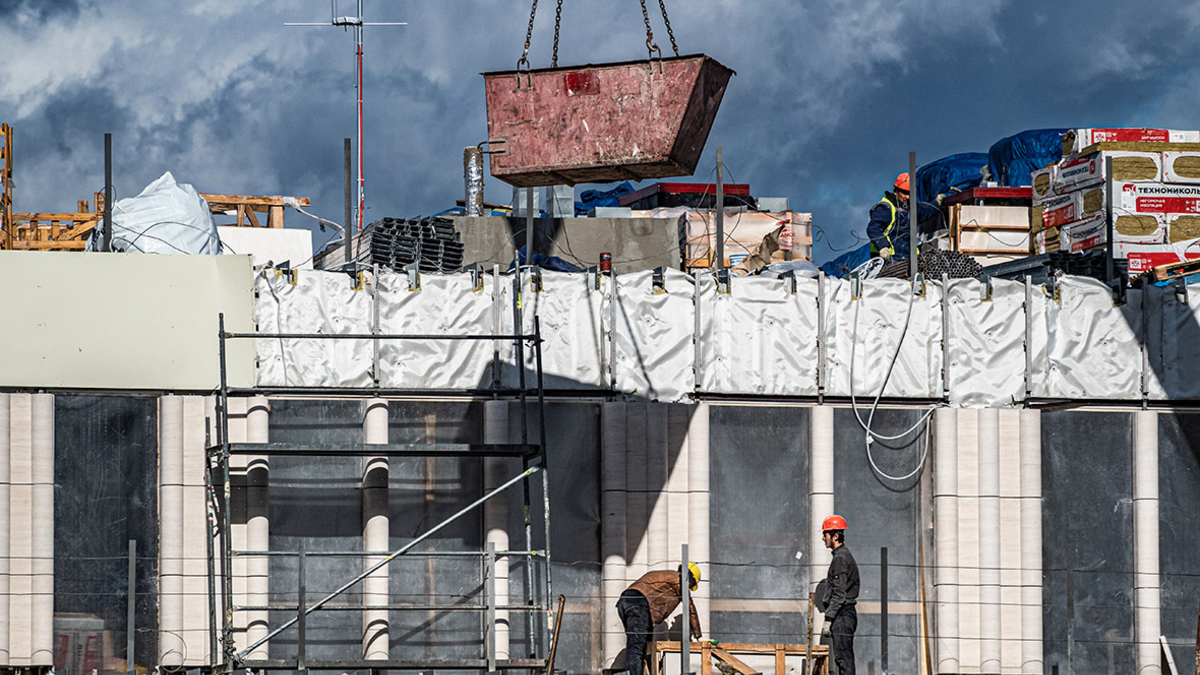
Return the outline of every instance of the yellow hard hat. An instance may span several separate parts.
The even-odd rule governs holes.
[[[688,567],[692,583],[689,584],[690,591],[694,591],[698,588],[698,584],[701,579],[701,572],[699,566],[692,562],[688,562]],[[677,565],[677,572],[682,571],[682,565]]]

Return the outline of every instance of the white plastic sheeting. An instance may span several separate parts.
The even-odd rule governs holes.
[[[190,184],[176,182],[169,170],[150,184],[138,196],[119,200],[113,205],[112,224],[112,250],[117,251],[162,254],[193,254],[216,255],[221,252],[221,244],[217,229],[212,220],[208,204]],[[100,234],[98,227],[88,245],[89,251]]]
[[[732,278],[727,292],[718,292],[713,278],[667,270],[658,282],[650,271],[612,277],[543,272],[539,283],[523,275],[520,312],[521,332],[532,333],[536,316],[542,332],[544,381],[549,389],[615,390],[629,396],[660,401],[686,401],[693,393],[812,397],[816,395],[872,397],[878,392],[903,330],[913,288],[905,280],[875,279],[856,286],[845,280]],[[949,400],[953,406],[1006,407],[1023,403],[1028,389],[1035,398],[1113,400],[1200,399],[1200,362],[1190,356],[1200,338],[1200,315],[1185,291],[1168,288],[1129,291],[1124,304],[1116,305],[1110,289],[1095,280],[1066,276],[1053,288],[1008,281],[951,280],[944,299],[940,280],[920,285],[885,397]],[[406,276],[386,272],[354,289],[356,282],[344,273],[303,271],[293,278],[267,269],[256,282],[259,332],[511,335],[515,330],[513,276],[484,274],[480,289],[469,275],[421,275],[418,289]],[[259,338],[258,382],[265,386],[371,386],[378,371],[380,386],[428,389],[488,388],[496,377],[506,386],[517,385],[516,355],[511,341],[379,341],[378,357],[372,340],[320,340]],[[526,372],[535,368],[533,351],[526,350]],[[850,381],[851,351],[855,360],[853,388]]]
[[[731,293],[718,293],[712,276],[700,279],[700,335],[707,338],[700,341],[702,367],[699,376],[702,391],[768,395],[816,395],[818,391],[817,291],[818,283],[815,279],[797,279],[795,293],[778,279],[750,278],[736,280]],[[763,330],[745,332],[745,326],[762,326]]]

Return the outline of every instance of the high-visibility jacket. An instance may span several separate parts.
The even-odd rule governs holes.
[[[908,253],[909,214],[907,209],[898,208],[898,200],[893,193],[887,192],[882,200],[872,207],[870,214],[870,222],[867,228],[867,234],[871,242],[871,254],[876,256],[880,250],[887,249],[894,255],[899,251],[902,256]],[[934,206],[918,203],[918,219],[924,221],[938,212]]]

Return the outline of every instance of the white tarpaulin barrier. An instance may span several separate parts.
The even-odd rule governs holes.
[[[896,279],[878,279],[861,285],[863,297],[854,298],[854,283],[838,280],[827,283],[825,301],[827,395],[838,396],[873,397],[878,394],[897,346],[901,350],[884,392],[884,397],[923,398],[941,398],[940,289],[936,284],[925,284],[925,293],[912,299],[912,316],[901,344],[901,338],[912,292],[911,283]],[[852,354],[854,359],[852,389],[850,379]]]
[[[757,278],[734,279],[730,293],[718,293],[714,278],[707,276],[700,279],[699,307],[700,363],[701,390],[728,393],[788,396],[815,396],[818,392],[817,290],[818,282],[814,279],[797,279],[795,293],[780,279]]]
[[[256,321],[259,332],[274,334],[338,334],[369,333],[371,324],[371,297],[366,291],[353,289],[353,281],[347,274],[303,271],[288,274],[266,269],[256,279]],[[260,338],[255,340],[258,354],[258,382],[260,386],[312,387],[317,386],[369,386],[372,382],[372,342],[367,340]]]
[[[542,333],[544,383],[548,389],[614,390],[632,397],[677,402],[697,393],[789,397],[873,397],[879,390],[902,333],[913,287],[905,280],[879,279],[856,285],[843,280],[732,278],[727,292],[718,292],[713,277],[667,271],[658,279],[649,271],[616,277],[542,272],[539,280],[524,276],[520,311],[521,333],[532,334],[536,316]],[[1030,286],[1014,281],[953,280],[944,299],[941,282],[926,282],[912,301],[911,319],[884,395],[890,398],[946,400],[959,407],[1002,407],[1023,404],[1028,389],[1036,399],[1149,400],[1200,400],[1200,361],[1192,356],[1200,337],[1200,314],[1185,289],[1129,290],[1124,304],[1115,305],[1112,290],[1093,279],[1066,277],[1054,287]],[[257,281],[257,320],[260,333],[512,335],[516,319],[513,275],[483,275],[481,288],[471,275],[422,275],[414,287],[405,275],[386,273],[355,291],[355,280],[343,273],[302,271],[294,277],[267,269]],[[377,355],[374,340],[320,340],[259,338],[258,383],[264,386],[374,386],[410,389],[488,389],[497,381],[507,388],[519,384],[512,341],[380,340]],[[526,375],[535,373],[534,352],[525,353]],[[853,390],[850,381],[851,351],[854,355]]]

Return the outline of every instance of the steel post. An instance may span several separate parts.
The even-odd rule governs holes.
[[[228,335],[225,330],[224,313],[219,313],[219,333],[221,449],[220,461],[223,471],[222,558],[224,609],[223,615],[224,665],[226,672],[232,672],[236,653],[234,644],[232,599],[233,595],[231,565],[232,553],[231,528],[232,524],[231,505],[231,492],[230,445],[228,422],[228,392],[226,342]]]
[[[355,231],[351,225],[353,218],[352,200],[353,196],[352,185],[353,181],[352,174],[352,143],[350,138],[344,138],[344,227],[343,231],[344,247],[344,264],[349,265],[354,259],[351,233]]]
[[[135,654],[136,614],[136,565],[137,543],[135,539],[130,539],[128,543],[128,575],[127,598],[127,622],[126,629],[127,633],[126,646],[126,670],[130,673],[134,672]]]
[[[913,188],[916,182],[916,172],[917,168],[915,152],[910,151],[909,156],[909,245],[910,269],[909,278],[915,282],[918,271],[918,205],[916,192]]]
[[[713,268],[719,270],[724,268],[724,194],[723,171],[723,147],[719,145],[716,149],[716,195],[715,212],[716,234],[716,247]]]
[[[104,252],[111,252],[112,236],[112,133],[105,133],[104,138],[104,199],[103,226],[100,250]]]
[[[306,662],[306,567],[307,562],[305,541],[301,538],[299,542],[298,553],[298,566],[297,570],[298,580],[298,595],[297,618],[298,631],[297,652],[297,669],[303,671],[307,669]]]
[[[690,606],[689,559],[688,544],[684,543],[681,547],[681,564],[679,573],[681,586],[682,618],[681,641],[681,675],[687,675],[690,671],[690,644],[691,640],[690,613]]]

